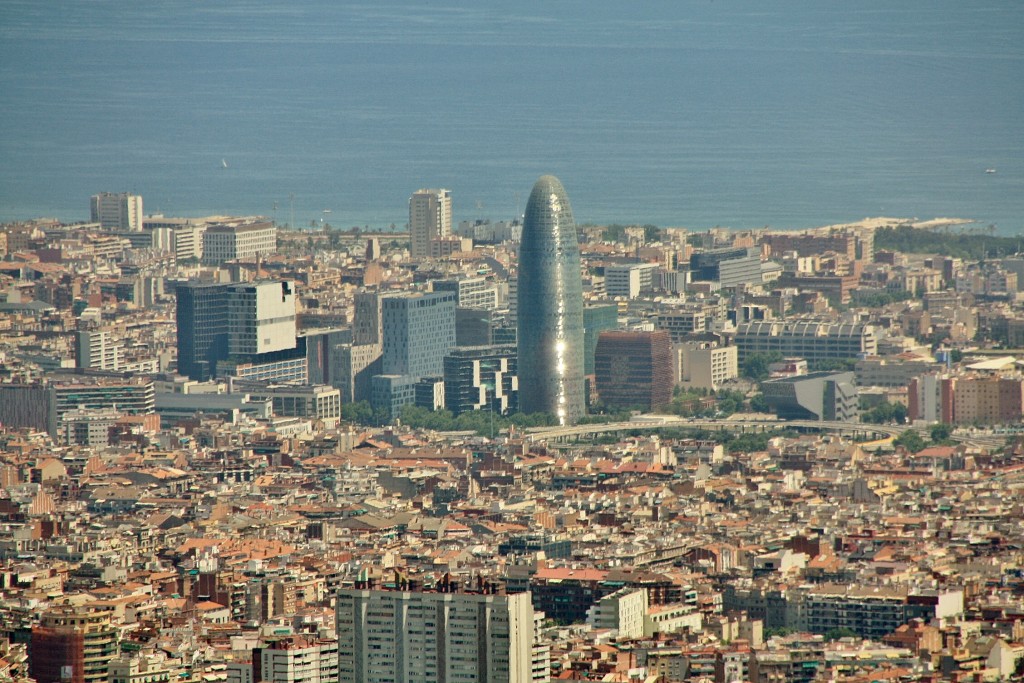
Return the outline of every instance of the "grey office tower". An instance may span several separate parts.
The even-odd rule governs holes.
[[[576,228],[569,200],[560,181],[552,175],[541,176],[534,186],[526,207],[519,258],[518,281],[518,365],[520,410],[525,413],[546,412],[555,416],[560,424],[572,424],[585,413],[584,368],[584,334],[581,268]]]

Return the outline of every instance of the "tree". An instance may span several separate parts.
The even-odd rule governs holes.
[[[911,429],[902,434],[893,441],[894,445],[903,447],[912,453],[916,453],[922,450],[926,447],[926,441],[915,430]]]
[[[912,294],[904,290],[875,290],[863,288],[858,288],[851,292],[852,303],[854,306],[870,308],[879,308],[892,303],[906,300],[912,298]]]
[[[751,452],[762,451],[766,449],[771,435],[764,433],[744,433],[727,440],[725,443],[727,450],[731,453],[747,453]]]
[[[342,405],[341,413],[342,419],[358,424],[367,425],[372,423],[374,411],[368,402],[364,400],[359,402],[346,403]]]
[[[813,372],[823,371],[836,372],[841,372],[850,371],[854,369],[856,363],[856,359],[840,359],[826,359],[815,361],[809,364],[809,370]]]
[[[750,400],[750,407],[753,412],[763,413],[767,413],[771,412],[771,407],[762,393],[756,393]]]
[[[785,627],[772,627],[763,629],[763,637],[767,639],[776,636],[783,637],[795,633],[796,629]]]
[[[931,426],[929,430],[929,435],[932,442],[939,445],[945,445],[952,442],[951,438],[953,431],[953,426],[946,423],[940,423]]]
[[[769,377],[769,365],[783,360],[783,355],[779,352],[758,352],[747,355],[740,367],[740,373],[742,376],[758,382],[765,380]]]
[[[875,424],[885,424],[894,422],[901,424],[906,422],[907,407],[899,403],[883,402],[863,412],[860,419],[864,422]]]

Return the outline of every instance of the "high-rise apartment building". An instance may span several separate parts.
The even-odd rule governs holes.
[[[127,193],[100,193],[91,197],[90,205],[92,222],[100,223],[102,228],[115,231],[141,231],[143,227],[143,204],[141,196]]]
[[[431,592],[411,590],[378,590],[359,587],[338,591],[336,611],[340,683],[434,683],[458,681],[462,683],[531,683],[534,634],[534,613],[529,592],[509,595],[496,592]]]
[[[426,258],[431,256],[431,242],[447,239],[451,235],[452,217],[451,192],[445,189],[419,189],[409,199],[409,222],[411,242],[411,254],[413,258]]]
[[[408,376],[416,379],[427,376],[442,376],[444,356],[455,347],[455,323],[456,295],[448,292],[392,295],[384,298],[382,304],[383,354],[383,374]]]
[[[40,624],[32,629],[30,653],[30,675],[39,683],[107,683],[109,665],[118,653],[118,629],[110,623],[114,608],[97,608],[62,606],[43,613]]]
[[[91,330],[77,330],[75,338],[76,367],[112,371],[118,371],[122,369],[123,363],[123,345],[115,342],[109,330],[93,329]]]
[[[970,376],[957,378],[954,385],[953,398],[953,424],[1000,425],[1018,424],[1024,412],[1024,381],[1018,376]]]
[[[584,330],[581,268],[576,228],[570,203],[562,184],[555,176],[545,175],[536,182],[527,203],[519,259],[517,292],[518,356],[520,384],[520,410],[525,413],[544,412],[554,415],[560,424],[571,424],[584,414],[585,405],[584,372]]]
[[[957,381],[956,377],[935,371],[922,374],[908,381],[908,406],[907,417],[912,422],[923,420],[927,422],[943,422],[949,424],[954,423],[954,391]]]
[[[289,636],[275,641],[265,646],[254,648],[252,652],[253,681],[264,681],[270,683],[337,683],[339,674],[338,659],[338,641],[331,639],[319,639],[311,637]]]
[[[353,335],[352,343],[356,345],[381,344],[381,321],[382,313],[380,292],[373,289],[357,292],[354,297],[354,307],[352,331]]]

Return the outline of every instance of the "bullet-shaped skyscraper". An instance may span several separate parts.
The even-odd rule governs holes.
[[[585,412],[583,306],[581,268],[576,228],[569,200],[560,181],[555,176],[545,175],[536,182],[528,200],[523,226],[518,269],[518,366],[520,410],[525,413],[546,412],[556,416],[560,424],[572,424]]]

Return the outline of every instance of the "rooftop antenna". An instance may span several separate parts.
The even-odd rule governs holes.
[[[289,229],[295,230],[294,207],[294,193],[290,193],[289,198],[291,211]]]
[[[521,196],[519,191],[514,192],[515,202],[515,219],[518,220],[522,218],[520,211],[520,202]]]

